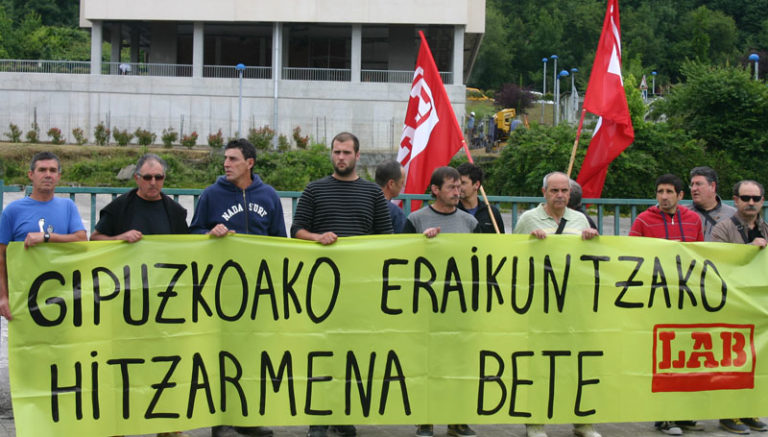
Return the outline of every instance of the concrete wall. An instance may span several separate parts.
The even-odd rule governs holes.
[[[346,23],[441,24],[466,25],[468,33],[484,33],[485,0],[327,0],[141,0],[80,0],[81,26],[89,26],[86,20],[122,20],[234,22],[293,22]]]
[[[68,140],[72,140],[71,130],[80,126],[93,141],[93,129],[100,121],[131,132],[140,127],[158,133],[158,144],[162,130],[170,127],[188,134],[194,129],[199,135],[198,144],[206,144],[208,134],[221,129],[225,137],[235,136],[238,122],[238,79],[145,77],[133,76],[0,73],[0,133],[7,132],[8,123],[15,123],[26,133],[36,116],[42,140],[48,140],[46,133],[51,126],[60,128]],[[408,97],[410,84],[395,84],[301,81],[279,81],[278,132],[290,137],[294,127],[300,126],[304,134],[326,143],[339,131],[349,131],[358,134],[364,149],[395,152],[399,144]],[[250,127],[273,126],[273,82],[269,80],[243,80],[243,112],[242,123],[244,134]],[[446,86],[457,115],[461,121],[465,110],[464,86]]]

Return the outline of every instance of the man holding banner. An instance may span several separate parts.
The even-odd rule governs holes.
[[[132,243],[141,239],[143,235],[160,234],[188,234],[188,228],[186,220],[187,212],[182,206],[169,197],[162,193],[162,189],[167,170],[167,163],[156,154],[147,153],[138,159],[134,176],[137,187],[129,192],[120,196],[110,203],[100,211],[100,219],[91,236],[91,240],[121,240]]]
[[[479,222],[470,214],[457,208],[459,202],[461,185],[459,172],[451,167],[439,167],[433,172],[430,183],[430,191],[435,200],[434,204],[423,208],[410,214],[406,221],[403,233],[422,233],[429,238],[433,238],[441,232],[452,233],[482,233]]]
[[[404,233],[421,233],[429,238],[435,238],[440,232],[449,233],[481,233],[480,226],[475,218],[470,214],[458,208],[461,186],[459,171],[451,167],[439,167],[433,171],[430,183],[430,191],[435,200],[434,204],[411,213],[406,222]],[[448,435],[459,437],[475,437],[475,433],[467,424],[448,425]],[[430,437],[434,435],[433,424],[422,424],[417,427],[416,437]]]
[[[359,140],[354,134],[343,132],[336,135],[332,140],[331,159],[334,170],[332,175],[309,183],[299,199],[291,229],[291,237],[318,242],[324,245],[331,245],[337,241],[339,237],[394,233],[386,200],[380,186],[359,177],[356,172],[356,162],[359,158]],[[352,425],[334,425],[330,429],[342,437],[352,437],[356,435],[356,428]],[[326,437],[329,427],[325,425],[313,425],[309,427],[308,437]]]
[[[592,228],[583,214],[567,207],[570,196],[570,180],[566,174],[561,172],[551,172],[544,177],[542,191],[546,201],[535,208],[522,214],[514,230],[518,234],[529,234],[539,239],[544,239],[550,234],[581,234],[583,240],[589,240],[599,235],[597,230]],[[574,433],[581,437],[602,437],[591,424],[574,424]],[[527,437],[548,437],[542,424],[526,424],[526,431]]]
[[[764,187],[759,182],[751,180],[742,180],[733,187],[733,200],[736,207],[736,214],[718,223],[712,230],[712,241],[728,243],[756,245],[762,249],[767,245],[768,231],[768,226],[761,216],[764,200]],[[751,430],[762,432],[768,431],[768,426],[758,418],[745,417],[747,418],[720,419],[720,426],[727,431],[737,434],[749,434]]]
[[[87,235],[76,206],[71,199],[54,197],[55,188],[60,178],[61,172],[60,159],[52,152],[39,152],[33,156],[28,176],[32,184],[32,192],[30,196],[13,202],[4,210],[0,219],[0,315],[8,320],[12,319],[9,308],[6,254],[7,245],[12,241],[24,241],[24,247],[28,249],[40,243],[86,241]]]
[[[264,183],[256,174],[252,173],[256,155],[256,148],[244,138],[228,142],[225,148],[224,176],[220,176],[216,183],[206,188],[200,197],[190,228],[192,233],[205,233],[218,237],[223,237],[231,233],[239,233],[285,237],[286,233],[281,202],[274,188]],[[269,437],[273,435],[272,429],[260,426],[237,427],[221,426],[213,426],[212,437],[223,437],[234,432],[248,436]]]

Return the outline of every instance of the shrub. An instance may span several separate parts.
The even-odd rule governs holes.
[[[162,131],[161,139],[165,148],[172,148],[174,143],[178,140],[178,134],[173,128],[169,128]]]
[[[19,143],[21,140],[21,135],[22,133],[18,126],[10,122],[9,127],[10,132],[6,132],[5,134],[12,143]]]
[[[302,149],[306,149],[309,143],[309,136],[301,136],[301,129],[298,125],[293,131],[292,136],[297,148]]]
[[[28,143],[39,143],[39,127],[37,123],[33,121],[33,123],[30,130],[26,132],[26,138]]]
[[[72,135],[78,145],[82,145],[86,143],[87,142],[87,138],[82,128],[76,128],[72,130]]]
[[[113,137],[117,143],[121,146],[125,146],[133,139],[134,135],[126,130],[128,129],[122,130],[115,128],[113,132]]]
[[[273,139],[275,135],[275,131],[274,131],[267,126],[263,126],[257,129],[253,128],[249,129],[247,138],[249,142],[253,144],[257,150],[266,150],[270,148]]]
[[[105,126],[103,122],[99,122],[99,124],[95,127],[94,131],[94,135],[95,141],[97,145],[103,146],[109,143],[109,139],[111,132],[111,130]]]
[[[62,137],[62,133],[60,129],[55,127],[51,127],[47,132],[47,134],[51,139],[51,143],[54,144],[64,144],[66,140]]]
[[[285,152],[290,150],[290,142],[286,136],[281,134],[280,134],[278,138],[278,150]]]
[[[134,133],[134,134],[137,139],[138,144],[144,146],[148,146],[154,143],[157,135],[145,129],[137,128]]]
[[[182,136],[180,143],[184,146],[191,149],[191,148],[195,146],[199,136],[198,135],[196,131],[194,131],[190,133],[190,134]]]
[[[219,129],[216,134],[209,134],[207,140],[208,146],[212,148],[219,148],[223,147],[224,143],[223,135],[221,129]]]

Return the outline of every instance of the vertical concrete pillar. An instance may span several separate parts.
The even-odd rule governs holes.
[[[272,45],[273,52],[272,57],[272,78],[274,86],[273,93],[273,124],[272,128],[276,133],[273,139],[273,147],[276,149],[278,145],[279,131],[279,85],[281,77],[282,66],[283,40],[283,27],[282,23],[276,22],[273,24]]]
[[[464,73],[463,71],[464,59],[464,25],[456,25],[454,29],[453,59],[453,85],[462,85]]]
[[[102,44],[102,20],[91,20],[92,25],[91,32],[91,64],[90,71],[92,75],[96,75],[101,74]]]
[[[204,33],[204,22],[194,22],[193,27],[193,54],[192,58],[193,60],[192,73],[193,77],[203,77]]]
[[[362,24],[352,24],[351,45],[351,82],[355,83],[360,82],[361,74],[362,50]]]

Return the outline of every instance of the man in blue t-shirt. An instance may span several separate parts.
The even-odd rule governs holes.
[[[54,190],[60,178],[60,162],[57,156],[50,152],[38,152],[32,159],[28,176],[32,184],[32,192],[30,196],[13,202],[4,209],[0,221],[0,315],[11,321],[8,296],[6,253],[7,245],[12,241],[23,241],[26,250],[40,243],[85,241],[87,237],[86,232],[76,206],[70,199],[54,197]]]

